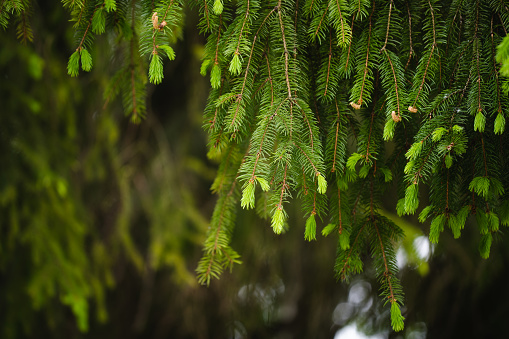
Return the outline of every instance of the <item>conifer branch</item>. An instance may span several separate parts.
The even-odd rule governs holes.
[[[223,185],[226,179],[227,179],[226,174],[229,169],[226,165],[224,167],[220,173],[215,177],[220,178],[220,181],[215,186],[215,182],[212,191],[213,193],[218,192],[222,192],[223,190]],[[232,158],[235,151],[233,147],[230,147],[227,152],[227,153],[224,157],[224,164],[228,164]]]
[[[352,132],[356,140],[358,137],[353,124],[352,123],[349,118],[348,115],[345,115],[345,116],[349,123],[352,128]],[[338,106],[337,99],[335,99],[335,106],[338,118],[338,122],[339,120],[339,110]]]
[[[341,190],[338,186],[338,221],[339,219],[338,226],[338,231],[339,235],[341,235],[343,231],[342,213],[341,208]]]
[[[329,32],[329,50],[328,57],[327,70],[327,74],[325,86],[325,90],[323,95],[324,97],[327,95],[327,91],[329,83],[330,69],[331,65],[332,51],[332,34],[330,29]]]
[[[283,209],[283,202],[285,190],[289,187],[286,186],[288,186],[286,182],[287,178],[287,175],[288,163],[285,163],[285,167],[284,172],[280,195],[279,202],[277,206],[278,211]]]
[[[434,10],[432,6],[430,1],[428,0],[428,2],[430,9],[432,25],[433,40],[431,48],[424,72],[421,83],[420,83],[416,97],[412,106],[408,108],[412,112],[416,112],[416,110],[417,102],[423,88],[431,61],[436,47],[437,47],[436,38],[435,19],[434,14]]]
[[[338,147],[339,126],[339,125],[339,112],[336,124],[336,130],[335,137],[334,150],[332,166],[332,168],[331,172],[335,172],[336,160],[337,153]]]
[[[297,103],[296,104],[299,108],[301,112],[305,122],[309,131],[310,137],[310,146],[312,151],[314,152],[314,141],[315,137],[312,130],[312,127],[306,114],[303,108]]]
[[[325,9],[317,27],[314,34],[315,38],[317,36],[319,31],[321,27],[326,14],[328,13],[328,9],[330,5],[330,1],[327,5],[327,7]],[[312,6],[313,5],[309,6],[312,7]]]
[[[474,214],[476,213],[475,194],[475,190],[471,190],[471,204],[472,214]],[[472,172],[471,177],[474,178],[476,177],[475,164],[476,163],[472,163]],[[476,147],[474,143],[473,152],[477,151],[476,150]]]
[[[373,129],[374,117],[375,115],[376,99],[373,104],[373,108],[372,110],[371,117],[370,121],[369,128],[368,138],[366,146],[366,154],[365,156],[366,162],[369,162],[370,156],[369,147],[370,149],[371,136]]]
[[[132,107],[132,117],[133,121],[138,121],[139,119],[138,117],[136,88],[135,83],[135,73],[134,50],[134,45],[135,41],[133,36],[130,41],[130,66],[129,66],[131,74],[131,85]],[[131,28],[134,33],[135,27],[135,9],[136,1],[132,1],[131,24]]]
[[[267,55],[265,52],[265,56],[264,54],[266,60],[268,75],[268,79],[270,83],[271,90],[271,107],[273,106],[274,100],[274,93],[273,84],[273,80],[271,75],[270,66],[269,60]],[[268,46],[267,47],[268,49]]]
[[[346,271],[347,271],[349,267],[348,263],[353,254],[354,249],[358,248],[358,244],[361,233],[363,232],[365,227],[367,223],[364,223],[363,225],[358,231],[354,240],[351,245],[347,255],[346,256],[343,261],[343,265],[339,271],[338,269],[338,275],[341,280],[346,280]]]
[[[247,0],[247,6],[246,11],[242,25],[239,35],[236,49],[235,50],[235,54],[240,54],[239,51],[241,41],[244,28],[248,18],[249,14],[250,4],[250,0]]]
[[[407,8],[409,23],[409,54],[406,65],[405,66],[405,72],[407,69],[414,51],[413,49],[412,38],[412,23],[410,10],[408,1],[406,4]]]
[[[274,11],[276,9],[274,8],[273,10],[269,12],[262,22],[256,33],[254,37],[249,56],[240,93],[237,97],[236,102],[236,106],[235,113],[231,122],[230,126],[233,126],[236,120],[237,115],[239,110],[241,101],[243,100],[243,96],[250,68],[252,58],[255,47],[256,41],[259,35],[260,31],[264,25],[266,21]],[[248,8],[249,6],[249,1],[248,3]],[[233,130],[236,131],[236,128]]]
[[[450,172],[448,168],[446,171],[447,175],[446,182],[446,205],[444,211],[446,214],[447,212],[447,218],[449,218],[449,174]]]
[[[204,9],[207,26],[207,29],[210,29],[209,12],[207,1],[208,0],[203,0],[204,5]],[[219,29],[220,31],[221,24],[219,25]],[[220,16],[221,18],[221,15]]]
[[[375,8],[375,2],[373,2],[373,6],[372,11],[369,18],[369,26],[368,30],[367,37],[366,55],[364,63],[362,79],[359,99],[356,103],[351,101],[350,105],[356,109],[358,109],[362,106],[363,102],[363,95],[366,82],[366,78],[368,74],[369,68],[368,64],[369,62],[369,57],[371,45],[372,31],[372,18]]]
[[[357,194],[352,210],[352,214],[355,216],[357,213],[357,206],[360,201],[362,193],[364,193],[364,189],[366,184],[366,181],[364,181],[361,187],[361,188],[357,193]]]
[[[263,145],[269,126],[273,119],[273,117],[269,117],[264,119],[269,119],[269,120],[266,124],[266,126],[264,130],[260,144],[260,145],[256,154],[256,158],[253,166],[253,170],[251,176],[250,181],[254,181],[255,177],[255,173],[258,162],[262,154]]]
[[[219,110],[220,109],[219,106],[217,106],[215,107],[214,118],[210,122],[209,131],[213,130],[215,128],[218,116]],[[222,85],[219,89],[219,96],[221,96],[223,88],[223,86]]]
[[[235,110],[230,127],[234,126],[235,121],[236,123],[237,114],[239,113],[240,105],[243,99],[243,96],[246,85],[247,78],[249,73],[249,70],[253,52],[254,52],[254,46],[256,42],[257,38],[257,35],[255,35],[253,40],[253,44],[250,53],[247,64],[243,81],[241,88],[240,94],[238,94],[235,103],[236,107]],[[233,132],[237,131],[237,127],[234,127]]]
[[[133,117],[133,121],[138,121],[138,113],[136,99],[137,95],[136,97],[135,77],[135,72],[134,63],[131,67],[131,88],[132,94],[131,92],[132,98],[132,103],[133,107],[132,111]],[[132,53],[131,51],[131,55],[132,57]]]
[[[435,19],[434,10],[432,6],[430,1],[428,0],[428,2],[430,9],[432,25],[433,41],[433,46],[437,45],[436,44],[436,36]]]
[[[383,256],[384,272],[383,276],[387,282],[389,289],[389,299],[391,303],[397,302],[394,295],[394,292],[391,280],[392,276],[392,272],[389,270],[387,262],[388,260],[386,256],[386,252],[384,248],[384,244],[381,236],[379,228],[376,221],[376,218],[373,218],[373,223],[380,245],[382,256]]]
[[[165,13],[163,17],[163,23],[164,21],[165,20],[166,20],[169,11],[171,6],[173,5],[174,1],[175,0],[171,0],[169,4],[166,9]]]
[[[481,78],[480,71],[479,48],[479,44],[480,42],[478,38],[473,38],[477,41],[474,45],[476,50],[476,59],[477,81],[476,79],[477,85],[477,113],[479,113],[482,111],[481,94]]]
[[[82,47],[85,41],[85,39],[87,35],[92,24],[93,13],[89,20],[88,24],[85,30],[85,32],[76,50],[76,51],[80,51],[84,48]],[[95,9],[94,12],[95,14]]]
[[[294,104],[293,100],[290,100],[290,141],[293,142],[293,138],[294,124],[293,110]]]
[[[486,151],[484,142],[483,133],[480,133],[480,138],[482,147],[483,161],[484,168],[485,172],[485,176],[487,179],[488,175],[488,168],[486,155]]]
[[[455,65],[452,70],[451,75],[451,79],[452,81],[450,82],[449,89],[451,89],[454,82],[454,80],[455,74],[458,69],[460,62],[466,51],[468,46],[472,43],[473,43],[474,39],[471,39],[463,48],[458,55]]]
[[[81,19],[85,11],[86,5],[86,0],[84,0],[82,7],[80,8],[80,12],[78,16],[75,24],[74,27],[77,27],[81,25]]]
[[[293,142],[293,145],[297,147],[302,153],[308,161],[313,168],[314,172],[315,172],[316,176],[320,175],[320,173],[316,167],[313,162],[307,154],[297,143]]]
[[[456,20],[456,18],[458,15],[459,12],[460,14],[461,2],[464,0],[461,0],[460,5],[457,6],[456,10],[448,28],[449,32],[453,27]],[[447,40],[445,53],[447,54],[448,52],[449,44],[451,36],[452,35],[448,35]],[[461,17],[461,14],[460,15]]]
[[[494,39],[493,24],[493,15],[491,18],[490,27],[491,49],[492,54],[493,68],[495,75],[496,86],[497,92],[497,113],[501,114],[502,112],[501,97],[501,90],[499,82],[499,73],[498,68],[496,62],[496,55]]]
[[[25,44],[29,41],[33,41],[33,34],[32,29],[30,25],[30,17],[29,19],[30,13],[26,10],[22,10],[20,14],[20,22],[18,26],[17,33],[17,38],[21,40],[21,42]],[[0,7],[1,9],[1,4]]]
[[[292,99],[290,82],[289,78],[289,74],[288,67],[289,69],[288,53],[286,39],[284,29],[284,25],[282,19],[281,10],[280,8],[281,4],[281,0],[280,0],[277,7],[281,31],[284,50],[285,64],[285,77],[287,86],[288,94],[288,99]]]
[[[381,51],[385,51],[388,41],[389,34],[390,30],[390,25],[392,9],[393,4],[393,0],[390,0],[389,9],[387,26],[385,40],[384,44],[381,50]]]
[[[345,35],[346,30],[345,27],[346,24],[345,24],[343,16],[339,2],[339,0],[335,0],[336,6],[336,8],[339,14],[341,25],[341,35],[342,43],[345,44],[346,44],[347,39]]]
[[[431,51],[427,61],[423,77],[419,87],[418,90],[416,97],[413,104],[412,105],[413,108],[415,108],[420,94],[423,88],[426,78],[428,70],[435,48],[435,43],[433,43]]]
[[[219,64],[218,60],[219,46],[221,33],[222,21],[222,15],[223,14],[219,15],[219,21],[217,37],[215,53],[214,62],[215,66]],[[206,1],[205,2],[206,4]]]
[[[312,0],[310,6],[309,7],[309,11],[311,11],[313,7],[314,3],[315,0]]]
[[[416,185],[418,184],[419,180],[422,176],[421,173],[429,158],[433,150],[433,148],[430,148],[424,160],[419,168],[415,173],[413,176],[413,178],[411,184]]]
[[[384,50],[385,54],[389,62],[394,80],[395,91],[397,108],[397,116],[400,117],[400,104],[399,91],[398,82],[396,74],[393,63],[391,59],[389,54],[385,48]]]
[[[350,59],[352,43],[352,41],[351,39],[348,45],[347,55],[345,65],[344,70],[347,71]],[[355,16],[352,21],[351,30],[353,36],[354,30],[354,28]]]
[[[308,188],[306,184],[306,177],[305,173],[304,166],[301,167],[302,177],[303,183],[304,195],[307,195],[308,193]]]
[[[222,229],[222,225],[224,221],[225,214],[225,210],[227,207],[227,205],[223,203],[219,216],[218,224],[215,231],[214,241],[210,255],[210,259],[206,271],[204,272],[204,276],[208,282],[210,276],[212,273],[213,265],[216,256],[219,251],[223,249],[221,245],[220,247],[219,240]],[[236,185],[236,180],[234,180],[229,191],[226,196],[226,198],[230,198],[232,195]],[[224,254],[224,251],[221,252]]]
[[[505,36],[509,33],[508,32],[506,28],[503,24],[504,21],[503,20],[500,13],[497,13],[501,23],[502,23],[502,28],[504,32],[504,36]],[[506,12],[508,8],[506,7],[508,6],[505,6]]]

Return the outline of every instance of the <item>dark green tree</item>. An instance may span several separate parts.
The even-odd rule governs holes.
[[[500,63],[507,58],[507,48],[502,46],[497,58],[497,48],[509,27],[508,9],[504,1],[393,1],[374,0],[242,1],[205,0],[188,3],[200,16],[199,29],[207,38],[201,70],[203,75],[210,74],[211,91],[204,113],[204,128],[209,134],[209,158],[219,160],[219,170],[211,189],[218,197],[197,271],[199,282],[206,284],[239,261],[241,256],[230,246],[238,213],[237,206],[255,210],[260,217],[268,219],[275,234],[285,233],[291,225],[287,212],[289,204],[299,201],[305,220],[304,239],[316,241],[318,224],[324,237],[334,233],[337,238],[336,277],[344,281],[363,271],[367,253],[371,258],[383,301],[389,303],[393,330],[403,330],[401,309],[404,299],[396,262],[396,245],[405,235],[394,219],[383,215],[381,207],[388,190],[397,186],[398,195],[397,212],[400,216],[418,213],[420,222],[430,221],[429,238],[435,244],[447,226],[455,238],[460,237],[468,219],[474,219],[479,231],[479,251],[482,258],[489,257],[492,242],[501,234],[500,226],[509,226],[508,177],[505,150],[507,139],[505,120],[509,103]],[[104,50],[118,60],[114,75],[109,80],[105,98],[107,102],[120,95],[126,113],[137,123],[146,115],[146,81],[158,85],[164,77],[163,60],[176,58],[172,45],[182,35],[184,1],[66,1],[64,5],[74,22],[75,49],[68,61],[68,73],[73,76],[92,69],[95,36],[107,34],[113,45]],[[33,8],[30,1],[4,1],[0,8],[0,24],[7,27],[9,20],[17,22],[17,35],[23,41],[33,39],[28,19]],[[56,178],[55,188],[62,187]]]

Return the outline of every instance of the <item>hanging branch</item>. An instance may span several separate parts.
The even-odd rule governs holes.
[[[288,53],[285,35],[280,6],[281,6],[281,0],[280,0],[277,7],[280,26],[282,36],[282,40],[284,49],[285,65],[285,77],[287,86],[288,94],[288,99],[292,99],[291,89],[289,77],[289,72],[288,67],[289,69],[288,58]]]

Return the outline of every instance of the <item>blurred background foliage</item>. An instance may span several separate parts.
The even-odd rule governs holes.
[[[103,97],[113,60],[108,54],[109,38],[104,35],[95,42],[93,71],[72,79],[66,72],[67,59],[73,48],[69,18],[59,3],[39,2],[32,16],[34,43],[23,44],[17,41],[13,27],[0,33],[0,239],[0,338],[349,338],[354,327],[373,338],[413,338],[496,337],[507,332],[509,247],[506,238],[499,238],[488,261],[480,258],[477,251],[478,233],[471,224],[458,242],[445,232],[438,247],[431,248],[426,238],[428,226],[392,215],[396,201],[394,192],[388,192],[383,214],[397,222],[407,235],[398,255],[403,286],[406,293],[406,330],[398,335],[389,331],[389,316],[376,295],[379,287],[370,268],[348,285],[334,282],[335,239],[323,239],[311,243],[303,242],[304,221],[290,210],[291,229],[283,236],[275,236],[267,222],[258,219],[252,211],[240,211],[232,245],[242,256],[243,264],[208,287],[198,286],[194,272],[215,199],[209,191],[217,165],[206,160],[206,138],[201,128],[201,115],[208,93],[208,80],[198,74],[204,39],[197,34],[195,13],[187,13],[184,37],[175,47],[177,59],[166,64],[163,84],[147,87],[147,119],[136,126],[124,115],[120,100],[106,102]]]

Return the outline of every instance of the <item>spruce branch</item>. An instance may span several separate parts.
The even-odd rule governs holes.
[[[236,46],[234,54],[237,55],[241,53],[239,52],[242,36],[247,20],[249,16],[250,4],[250,0],[247,0],[246,10],[245,13],[244,17],[238,38],[237,46]]]
[[[33,33],[32,28],[30,22],[30,18],[32,14],[32,8],[27,0],[23,0],[23,10],[20,10],[18,27],[17,28],[17,37],[24,45],[28,42],[33,42]],[[0,9],[3,7],[0,3]]]
[[[369,66],[371,49],[372,37],[372,19],[375,9],[375,2],[373,2],[373,7],[369,19],[369,24],[367,33],[367,37],[366,50],[364,60],[360,69],[358,69],[358,74],[360,73],[361,80],[360,81],[360,88],[357,100],[353,99],[349,104],[355,109],[359,109],[363,104],[365,100],[363,98],[367,81],[368,81],[368,77],[370,70]],[[356,83],[352,90],[352,97],[353,97]],[[368,85],[371,87],[371,84]]]
[[[288,99],[292,99],[291,89],[289,77],[289,70],[288,72],[289,65],[288,58],[289,60],[289,55],[287,47],[286,39],[284,30],[284,26],[282,18],[281,9],[281,0],[280,0],[277,7],[278,14],[280,26],[283,45],[284,50],[285,66],[285,77],[288,93]]]
[[[256,42],[261,30],[269,17],[272,15],[275,10],[275,8],[267,14],[258,29],[254,36],[245,72],[244,73],[244,77],[241,88],[240,93],[237,97],[236,101],[235,112],[230,125],[230,130],[237,131],[237,128],[234,127],[241,103],[243,99],[244,90],[245,90],[249,72],[255,46]],[[249,0],[248,2],[248,8],[249,6]],[[240,44],[240,39],[239,42]]]
[[[338,42],[340,46],[345,46],[349,44],[351,40],[351,29],[349,32],[349,27],[344,17],[342,9],[342,5],[345,6],[341,0],[334,0],[334,7],[331,7],[335,10],[330,12],[332,16],[332,21],[339,37]]]
[[[264,55],[266,62],[267,66],[268,78],[267,78],[270,83],[270,88],[271,98],[270,107],[272,107],[274,102],[274,92],[273,81],[270,69],[270,63],[266,52]],[[267,47],[268,49],[268,46]]]
[[[336,160],[338,148],[339,127],[339,115],[338,113],[338,118],[336,124],[335,140],[334,145],[333,159],[332,164],[332,168],[331,172],[335,172],[336,168]]]
[[[326,97],[327,95],[327,91],[329,84],[330,70],[331,66],[332,50],[332,38],[330,30],[329,31],[329,49],[327,67],[327,75],[325,84],[325,88],[323,96]]]
[[[350,270],[354,273],[359,273],[362,269],[362,262],[359,261],[357,257],[360,244],[364,231],[366,227],[367,223],[363,223],[361,227],[352,232],[356,234],[354,239],[351,243],[348,251],[341,250],[339,255],[336,261],[335,269],[337,278],[342,281],[348,281],[350,276]]]
[[[319,32],[322,27],[322,25],[323,23],[325,27],[324,19],[326,18],[326,14],[328,13],[329,5],[330,7],[330,2],[328,2],[324,10],[323,8],[323,13],[320,18],[318,24],[316,25],[317,27],[313,35],[314,38],[318,37],[320,40]],[[313,1],[310,7],[310,11],[313,5],[314,1]]]
[[[130,72],[131,95],[132,105],[132,116],[131,118],[134,123],[140,122],[143,116],[143,112],[138,108],[137,102],[138,100],[137,95],[136,76],[135,72],[136,64],[134,59],[135,51],[135,35],[133,34],[129,42],[130,46],[129,54],[130,56],[130,62],[129,66]],[[134,32],[135,28],[136,20],[135,12],[136,1],[133,1],[131,11],[131,28]]]
[[[412,22],[409,4],[408,1],[406,4],[408,16],[408,18],[409,24],[408,22],[409,28],[409,55],[407,61],[405,65],[405,71],[406,71],[410,62],[412,56],[414,52],[412,41]]]
[[[391,16],[393,3],[393,0],[390,0],[388,16],[387,21],[387,27],[386,32],[384,45],[383,45],[381,50],[379,51],[381,52],[386,50],[386,46],[387,46],[390,29]]]

